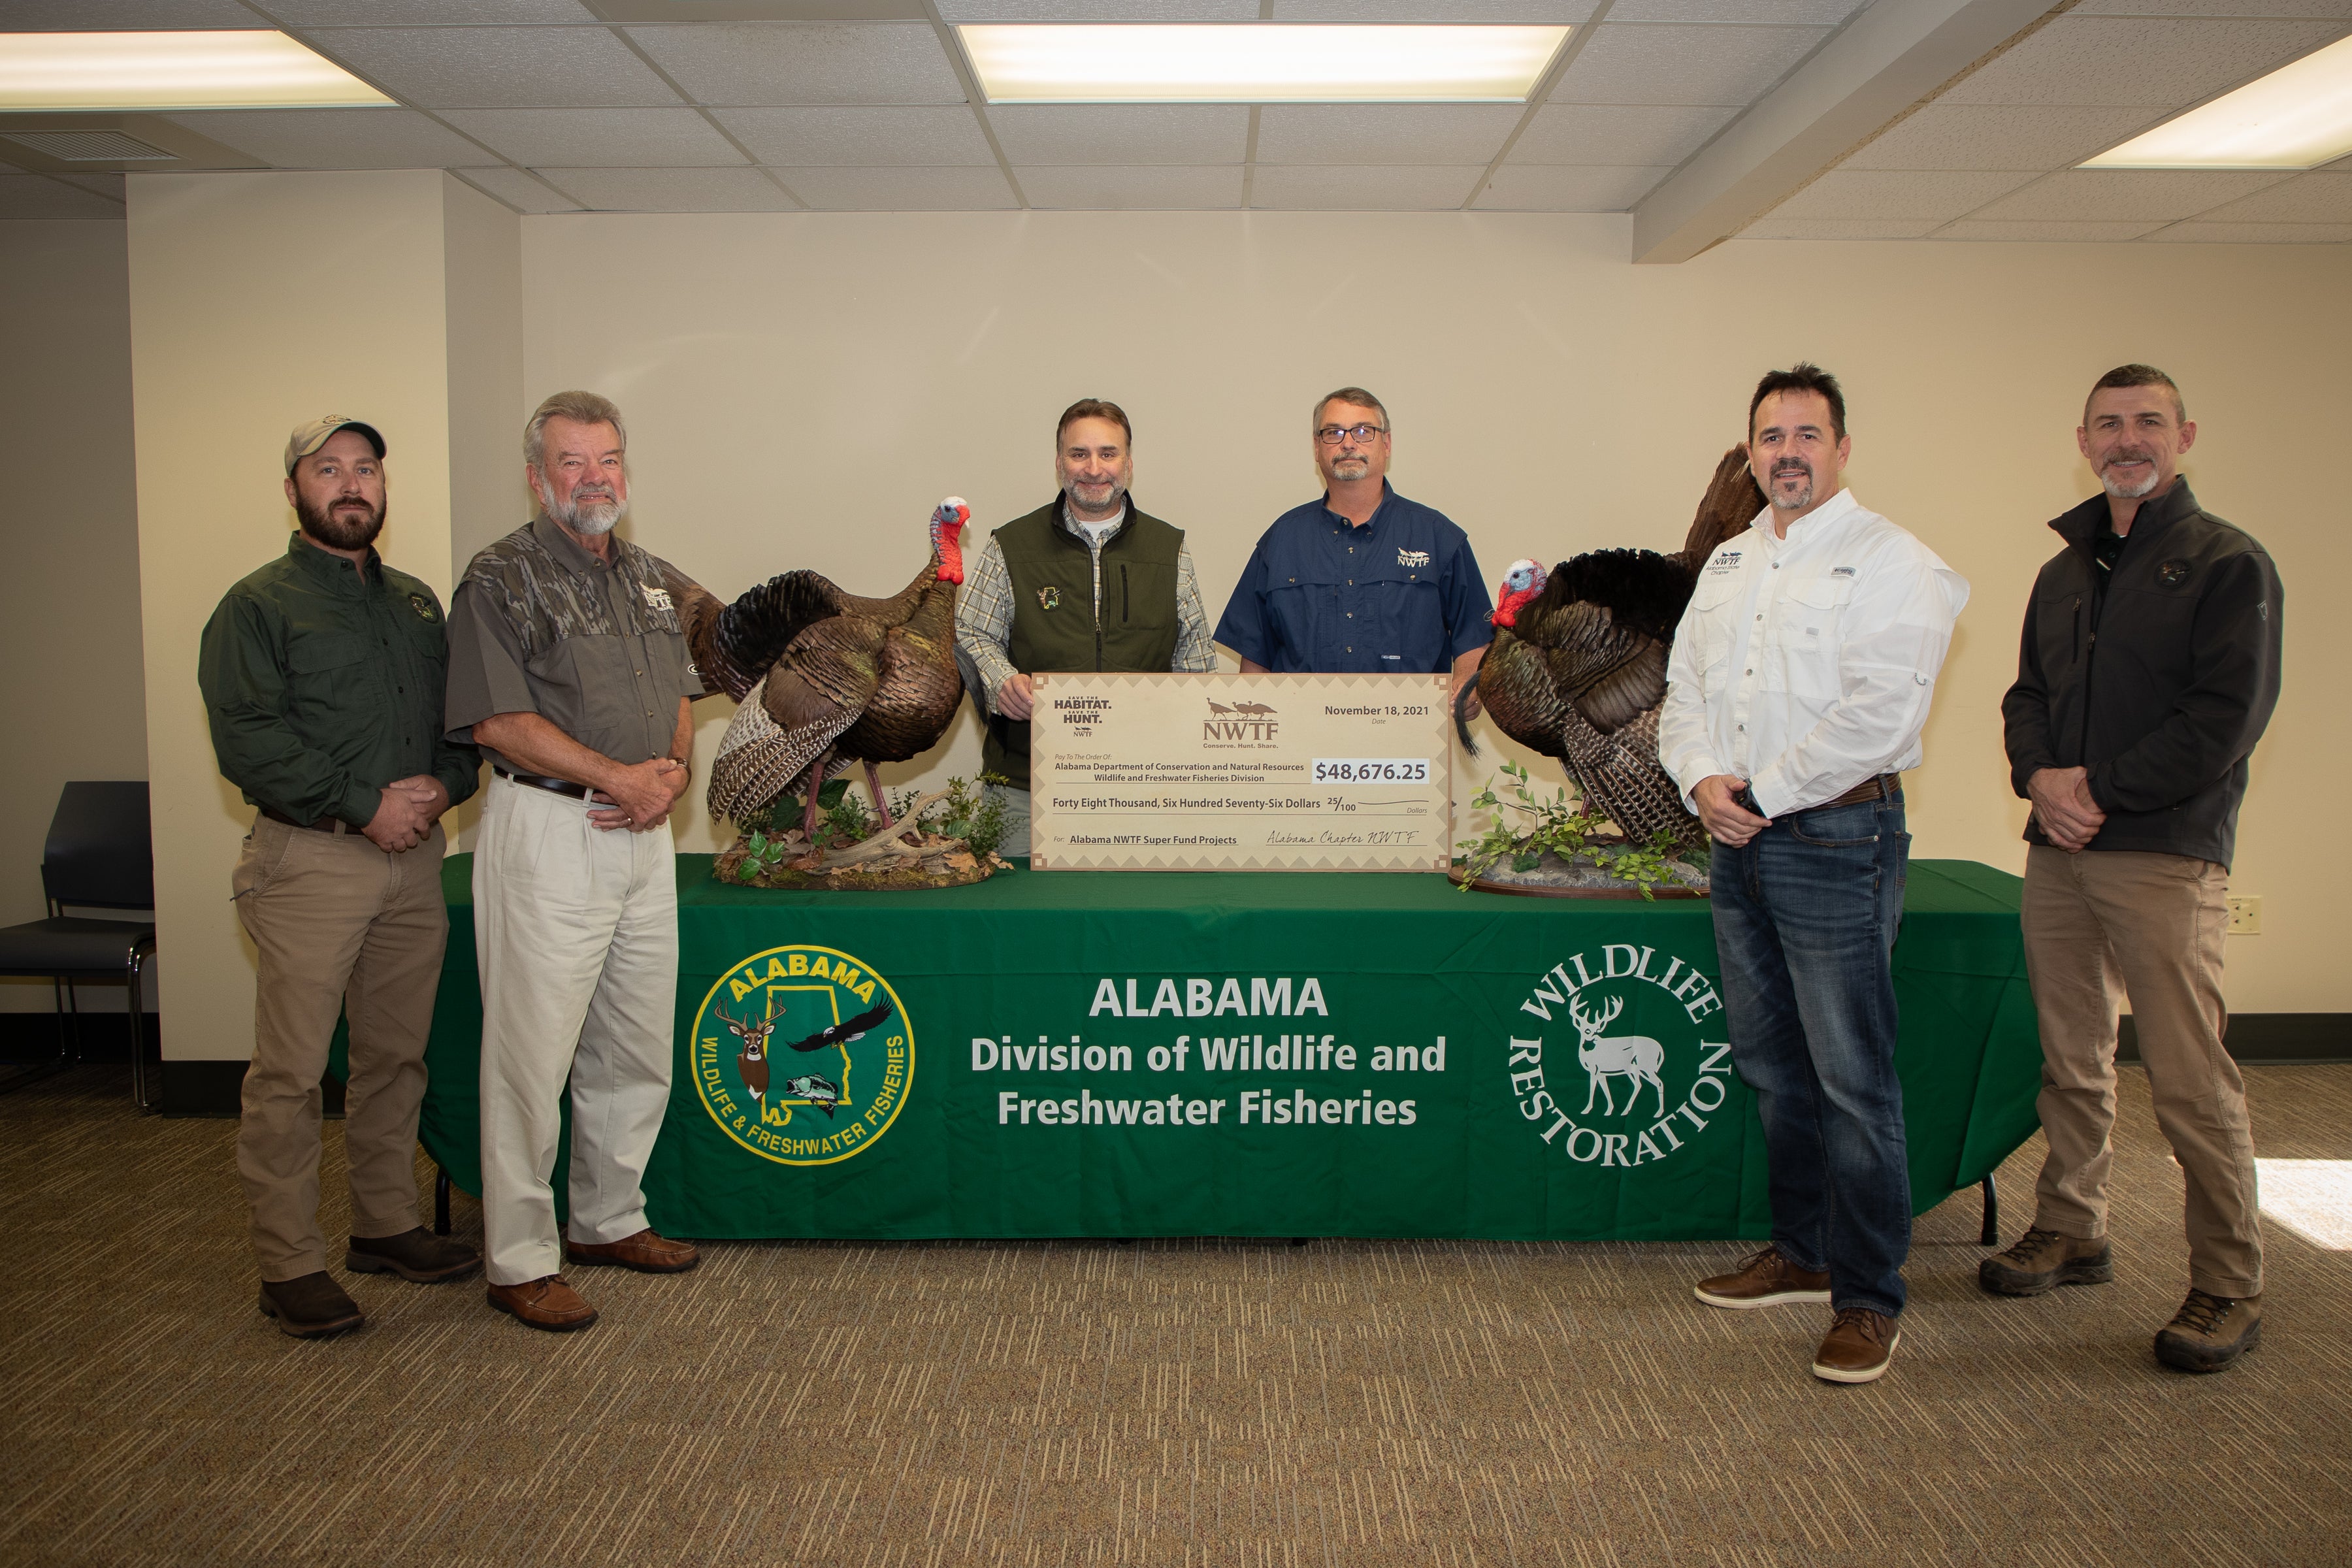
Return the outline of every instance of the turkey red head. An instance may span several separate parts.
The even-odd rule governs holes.
[[[943,500],[932,514],[929,523],[933,551],[940,562],[937,580],[960,585],[964,578],[960,542],[961,532],[971,513],[970,506],[962,498],[951,496]]]
[[[1497,626],[1515,626],[1518,609],[1543,591],[1549,574],[1547,569],[1534,560],[1523,558],[1513,563],[1503,583],[1491,620]]]

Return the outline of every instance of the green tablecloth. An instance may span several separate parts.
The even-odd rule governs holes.
[[[651,1221],[667,1234],[702,1237],[865,1237],[1204,1235],[1677,1238],[1764,1235],[1769,1225],[1763,1149],[1751,1099],[1730,1068],[1706,902],[1546,900],[1460,893],[1437,876],[1007,872],[974,888],[899,895],[770,893],[713,884],[708,856],[681,856],[676,1078],[665,1126],[646,1177]],[[2017,879],[1972,862],[1913,865],[1895,967],[1914,1205],[1923,1210],[1986,1176],[2034,1130],[2040,1054],[2020,947]],[[445,867],[452,927],[431,1041],[421,1140],[462,1189],[478,1192],[478,997],[467,856]],[[786,1047],[837,1022],[852,1030],[887,1004],[860,1039],[803,1052]],[[770,1026],[765,1074],[720,1013],[750,1031]]]

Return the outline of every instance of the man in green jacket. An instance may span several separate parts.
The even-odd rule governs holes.
[[[261,1276],[260,1306],[288,1334],[309,1338],[358,1326],[362,1313],[329,1273],[318,1213],[321,1079],[339,1015],[351,1024],[345,1132],[352,1215],[345,1268],[433,1282],[459,1278],[479,1266],[478,1254],[420,1226],[413,1155],[426,1077],[424,1056],[447,927],[439,876],[446,841],[437,818],[477,788],[478,756],[441,738],[446,648],[443,608],[427,584],[387,566],[373,546],[385,515],[384,440],[371,425],[334,416],[297,427],[286,447],[286,493],[300,521],[285,554],[231,587],[203,632],[198,674],[220,769],[259,810],[231,881],[236,908],[258,952],[255,1052],[243,1085],[238,1160]]]
[[[984,767],[1009,779],[1007,828],[999,853],[1016,857],[1029,853],[1031,676],[1040,671],[1213,671],[1216,655],[1183,532],[1130,506],[1132,425],[1118,405],[1085,398],[1066,408],[1058,422],[1055,464],[1060,492],[1052,502],[995,531],[965,578],[956,606],[958,652],[974,669],[986,722]]]

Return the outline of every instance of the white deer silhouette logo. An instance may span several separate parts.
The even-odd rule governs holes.
[[[1585,1016],[1579,998],[1570,1001],[1570,1013],[1581,1037],[1578,1059],[1588,1074],[1591,1085],[1585,1112],[1589,1114],[1595,1093],[1602,1098],[1610,1114],[1617,1114],[1608,1079],[1620,1075],[1631,1079],[1628,1111],[1637,1103],[1640,1088],[1645,1081],[1657,1089],[1659,1116],[1664,1116],[1664,1086],[1659,1072],[1664,1061],[1664,1047],[1654,1037],[1630,1036],[1602,1037],[1601,1031],[1623,1010],[1623,998],[1610,998],[1605,1010],[1597,1018]]]

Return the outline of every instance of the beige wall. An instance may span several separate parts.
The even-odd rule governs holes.
[[[131,358],[124,225],[107,221],[0,221],[0,470],[9,477],[8,612],[0,617],[0,668],[7,671],[6,731],[15,739],[11,765],[0,776],[0,924],[37,919],[45,913],[38,863],[60,789],[66,781],[146,777],[137,538],[131,426]],[[47,981],[0,981],[0,1011],[48,1011],[55,1004]],[[109,1010],[121,1006],[121,987],[83,987],[82,1005]]]
[[[2340,437],[2340,365],[2352,347],[2346,247],[1730,243],[1679,268],[1631,268],[1623,219],[1474,215],[1035,215],[547,217],[524,221],[526,395],[579,384],[614,395],[631,417],[635,538],[726,595],[789,567],[816,567],[860,593],[891,592],[920,567],[929,508],[957,491],[992,526],[1048,498],[1053,417],[1079,395],[1119,400],[1137,420],[1137,495],[1189,532],[1214,616],[1265,522],[1317,492],[1304,432],[1315,395],[1355,381],[1386,397],[1398,430],[1395,483],[1466,526],[1489,578],[1522,553],[1553,561],[1597,545],[1677,545],[1717,456],[1741,435],[1748,393],[1761,370],[1811,356],[1843,376],[1852,401],[1856,494],[1921,534],[1974,584],[1912,790],[1919,854],[2021,867],[2022,805],[2008,791],[1998,723],[2025,590],[2054,542],[2042,524],[2094,488],[2070,437],[2087,383],[2116,363],[2147,359],[2179,376],[2204,434],[2188,469],[2202,498],[2270,546],[2289,584],[2287,694],[2257,763],[2235,885],[2264,898],[2265,935],[2232,942],[2231,1002],[2240,1011],[2352,1009],[2352,975],[2336,963],[2326,904],[2346,868],[2340,838],[2303,826],[2352,755],[2324,681],[2352,647],[2320,593],[2349,563],[2328,453]],[[977,767],[977,731],[967,711],[942,751],[887,778],[930,778]],[[698,740],[706,765],[725,715],[711,702]],[[679,829],[687,847],[716,844],[697,807]],[[1492,766],[1494,750],[1455,774],[1466,796]]]
[[[129,181],[130,269],[149,756],[154,760],[159,946],[173,966],[163,994],[167,1054],[175,1058],[236,1058],[250,1055],[252,963],[226,898],[230,872],[252,812],[215,770],[194,672],[199,635],[219,597],[236,580],[284,551],[294,520],[281,494],[286,433],[302,418],[334,411],[373,422],[388,440],[389,520],[379,545],[389,561],[447,593],[453,579],[453,490],[478,516],[485,462],[451,440],[454,409],[494,406],[514,352],[482,342],[454,357],[449,340],[458,320],[482,333],[498,331],[501,256],[511,263],[513,217],[436,171],[368,174],[134,175]]]
[[[1266,521],[1317,492],[1304,434],[1313,396],[1345,381],[1379,389],[1398,425],[1396,483],[1468,527],[1490,580],[1512,557],[1679,541],[1716,456],[1740,435],[1747,393],[1760,370],[1810,355],[1839,372],[1852,395],[1858,495],[1923,535],[1975,584],[1913,787],[1919,854],[2020,865],[2022,809],[2008,794],[1997,721],[2024,590],[2053,543],[2040,525],[2092,488],[2070,442],[2084,386],[2114,363],[2146,358],[2180,377],[2204,434],[2189,469],[2203,498],[2270,544],[2290,585],[2288,693],[2257,764],[2235,883],[2265,900],[2266,934],[2232,942],[2231,1001],[2239,1011],[2352,1011],[2352,977],[2333,962],[2321,904],[2345,868],[2338,841],[2300,826],[2302,803],[2328,797],[2347,746],[2321,681],[2346,660],[2347,633],[2312,594],[2347,564],[2326,466],[2338,399],[2329,368],[2352,350],[2343,247],[1729,244],[1680,268],[1631,268],[1622,219],[1507,216],[1094,215],[508,217],[432,174],[134,176],[130,235],[150,755],[155,760],[163,949],[185,980],[166,989],[173,1056],[246,1055],[251,972],[223,894],[247,813],[215,776],[191,675],[196,634],[223,588],[284,544],[276,453],[294,418],[335,405],[381,420],[394,444],[391,559],[445,588],[471,551],[528,516],[513,444],[529,406],[553,389],[582,384],[617,397],[631,419],[635,537],[724,595],[790,567],[819,568],[857,592],[891,592],[922,565],[924,521],[940,495],[961,492],[991,526],[1049,497],[1052,419],[1076,395],[1114,397],[1137,418],[1139,498],[1189,531],[1214,614]],[[886,774],[893,784],[977,770],[977,731],[967,713],[938,752]],[[1486,757],[1456,767],[1465,797],[1508,747],[1488,731]],[[716,847],[697,800],[679,822],[683,847]],[[705,769],[727,713],[709,702],[697,742]]]

